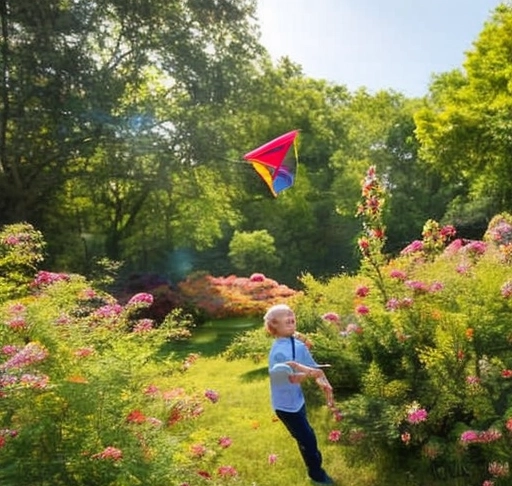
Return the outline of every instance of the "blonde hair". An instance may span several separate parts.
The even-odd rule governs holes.
[[[275,335],[275,330],[273,326],[272,327],[272,322],[275,321],[278,316],[284,313],[289,312],[293,312],[291,308],[285,304],[276,304],[269,308],[263,317],[265,330],[271,335]]]

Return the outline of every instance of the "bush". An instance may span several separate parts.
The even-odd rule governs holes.
[[[225,277],[216,277],[203,273],[195,273],[179,284],[179,289],[183,299],[183,304],[189,308],[195,308],[207,318],[213,319],[218,318],[253,316],[262,316],[267,308],[276,303],[286,302],[297,295],[296,291],[271,279],[260,273],[253,274],[249,277],[239,277],[232,275]]]
[[[431,481],[461,477],[470,484],[508,484],[508,458],[512,437],[512,359],[511,336],[512,286],[510,260],[509,215],[501,215],[491,221],[485,241],[457,240],[454,227],[442,227],[432,220],[425,224],[422,239],[412,243],[396,258],[389,260],[382,253],[385,233],[379,219],[381,192],[375,172],[369,172],[363,187],[363,202],[360,208],[364,232],[359,241],[362,257],[362,272],[355,276],[342,275],[322,284],[309,277],[304,280],[305,289],[297,307],[316,317],[320,356],[340,367],[331,371],[333,377],[349,369],[351,396],[342,396],[338,404],[345,416],[340,428],[342,432],[340,443],[352,447],[355,457],[370,458],[388,470],[401,464],[407,474],[431,477]],[[331,330],[319,327],[318,318],[323,315]],[[347,384],[337,384],[338,395],[345,394]],[[336,361],[340,352],[345,358],[345,362]],[[342,336],[342,343],[332,333]]]
[[[188,320],[177,314],[168,315],[160,327],[156,328],[150,319],[137,317],[138,312],[152,303],[150,294],[136,294],[123,306],[111,296],[94,290],[82,276],[41,271],[25,293],[17,299],[3,303],[0,308],[0,394],[2,402],[0,413],[0,477],[2,484],[79,485],[169,485],[184,468],[170,459],[176,454],[178,437],[173,436],[170,429],[176,421],[182,422],[181,433],[186,435],[190,430],[185,423],[201,410],[201,404],[207,399],[193,392],[173,393],[173,375],[187,370],[185,364],[161,355],[161,349],[169,339],[182,338]]]

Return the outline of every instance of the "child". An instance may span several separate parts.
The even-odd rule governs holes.
[[[316,435],[307,418],[306,411],[306,406],[301,384],[306,379],[313,378],[325,393],[329,407],[333,407],[333,399],[332,388],[323,372],[313,358],[304,342],[294,337],[296,330],[296,316],[289,306],[283,304],[279,304],[269,308],[264,317],[264,324],[267,331],[275,338],[269,354],[269,370],[272,406],[276,414],[296,441],[312,482],[319,485],[333,485],[333,481],[322,467],[322,455],[318,449]],[[283,379],[283,370],[288,370],[289,374]]]

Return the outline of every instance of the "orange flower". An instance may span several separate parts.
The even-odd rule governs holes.
[[[88,382],[87,378],[84,377],[79,375],[74,375],[67,378],[68,383],[69,382],[79,384],[87,384]]]

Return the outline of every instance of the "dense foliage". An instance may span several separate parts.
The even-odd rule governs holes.
[[[510,190],[507,184],[509,143],[508,136],[510,22],[511,8],[505,3],[493,13],[460,70],[436,76],[424,100],[412,100],[391,90],[371,94],[363,87],[350,93],[345,86],[305,77],[300,67],[284,57],[274,65],[259,43],[255,0],[211,2],[187,0],[133,2],[40,0],[36,6],[27,0],[1,0],[0,49],[2,72],[0,83],[0,224],[28,221],[46,235],[49,261],[55,269],[91,276],[97,258],[123,263],[125,272],[157,272],[175,281],[196,270],[215,275],[262,272],[276,280],[294,286],[297,276],[307,272],[319,277],[358,269],[359,257],[353,246],[359,230],[351,212],[358,198],[358,176],[372,163],[386,178],[389,200],[383,216],[388,229],[387,250],[396,254],[405,244],[420,235],[423,222],[429,219],[457,225],[461,237],[481,238],[492,215],[511,210]],[[295,187],[274,200],[249,165],[240,160],[243,153],[295,127],[300,130],[299,173]],[[243,238],[263,231],[268,242],[263,248],[253,245],[240,249]]]

